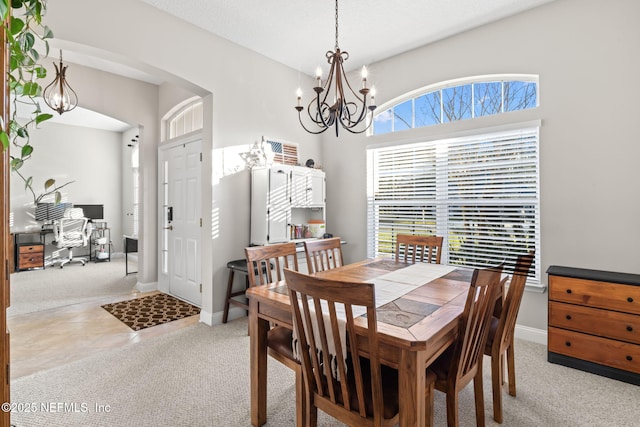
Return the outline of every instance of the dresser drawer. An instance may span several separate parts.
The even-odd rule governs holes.
[[[549,327],[549,345],[548,350],[551,352],[568,356],[635,373],[640,375],[640,345],[632,344],[589,335],[578,332],[569,331],[553,327]]]
[[[549,325],[592,334],[633,343],[640,344],[640,316],[632,314],[623,313],[556,302],[549,302]]]
[[[22,245],[18,245],[18,255],[33,253],[43,253],[44,246],[42,244],[38,244],[28,245],[20,244]]]
[[[18,269],[39,268],[44,266],[44,255],[41,251],[40,253],[34,253],[20,254],[18,258]]]
[[[558,276],[549,276],[549,299],[553,301],[558,301],[630,313],[640,314],[640,286],[628,285]]]

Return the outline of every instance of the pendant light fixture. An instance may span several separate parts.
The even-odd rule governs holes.
[[[47,105],[61,115],[65,112],[71,111],[77,106],[78,100],[76,93],[67,82],[66,77],[66,72],[67,66],[63,65],[62,56],[62,52],[60,49],[60,60],[59,67],[54,63],[56,74],[55,80],[45,87],[43,94],[44,100]]]
[[[350,55],[345,51],[341,51],[338,44],[338,0],[335,0],[335,51],[328,51],[326,54],[327,62],[331,65],[327,80],[322,84],[322,72],[319,66],[316,72],[316,84],[313,89],[316,95],[306,108],[307,114],[312,123],[312,129],[307,128],[303,122],[302,113],[305,108],[301,104],[302,93],[299,87],[297,91],[297,104],[295,108],[298,112],[300,124],[308,132],[314,134],[323,133],[333,125],[337,138],[340,126],[349,132],[357,134],[365,131],[371,126],[373,113],[376,108],[375,101],[375,88],[368,89],[367,70],[363,65],[362,72],[362,88],[356,92],[351,86],[344,71],[343,62],[347,60]],[[371,97],[369,103],[367,98],[370,93]]]

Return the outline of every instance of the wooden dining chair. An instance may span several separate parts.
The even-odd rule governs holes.
[[[334,237],[332,238],[306,241],[304,243],[309,274],[313,274],[317,272],[336,268],[344,265],[342,252],[341,241],[341,237]]]
[[[318,409],[350,426],[392,426],[398,423],[399,415],[398,374],[396,370],[380,364],[376,315],[374,285],[369,283],[344,282],[324,279],[286,270],[285,275],[292,307],[294,328],[299,349],[307,395],[307,413],[309,426],[316,427]],[[360,307],[365,313],[367,349],[357,338],[353,307]]]
[[[535,256],[535,250],[526,254],[518,256],[507,294],[502,304],[502,308],[499,317],[492,316],[488,338],[483,353],[491,357],[493,405],[493,415],[495,422],[503,423],[502,406],[502,386],[504,382],[504,356],[506,355],[508,374],[508,388],[510,396],[516,396],[514,345],[514,334],[517,317],[525,286],[528,273]]]
[[[298,271],[298,262],[295,242],[262,246],[245,247],[245,254],[248,266],[249,283],[250,287],[272,283],[284,280],[284,268]],[[294,356],[292,344],[292,330],[283,326],[273,325],[267,334],[267,351],[269,355],[294,371],[296,379],[296,397],[302,399],[306,395],[303,387],[302,370],[300,363]],[[303,425],[303,416],[305,412],[305,405],[297,406],[296,417],[296,425],[299,427]]]
[[[435,374],[435,389],[446,393],[446,401],[448,426],[455,427],[459,426],[458,407],[458,393],[473,379],[474,385],[476,416],[476,425],[483,427],[485,423],[482,375],[482,358],[489,330],[490,321],[499,292],[502,270],[502,265],[492,268],[474,270],[464,309],[461,317],[458,337],[455,343],[451,346],[430,365],[427,369]],[[427,402],[427,407],[432,403]]]
[[[395,258],[397,262],[415,263],[420,262],[433,263],[440,264],[443,241],[443,237],[439,236],[409,235],[405,234],[397,234],[396,239]]]

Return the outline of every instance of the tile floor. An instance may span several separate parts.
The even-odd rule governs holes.
[[[86,357],[98,352],[119,347],[153,337],[197,323],[200,319],[198,315],[137,331],[132,330],[103,309],[101,305],[119,301],[147,296],[157,292],[133,293],[127,296],[119,296],[32,313],[8,317],[8,324],[10,332],[11,380]]]

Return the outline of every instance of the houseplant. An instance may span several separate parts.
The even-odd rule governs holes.
[[[0,12],[9,53],[9,66],[8,79],[12,105],[9,123],[4,123],[0,116],[0,139],[4,150],[13,146],[10,163],[11,170],[24,181],[25,189],[32,193],[34,205],[47,196],[53,195],[56,203],[60,202],[62,196],[59,190],[72,182],[57,186],[54,179],[45,179],[43,192],[37,195],[33,185],[33,177],[24,175],[20,169],[32,155],[35,148],[31,145],[29,132],[32,127],[52,118],[52,114],[42,112],[39,101],[43,88],[39,81],[46,78],[47,71],[40,63],[41,55],[40,50],[44,50],[44,57],[48,56],[49,50],[48,40],[53,38],[53,33],[49,27],[43,23],[43,17],[46,11],[46,0],[0,0]],[[18,104],[24,105],[31,113],[24,119],[18,117]]]

